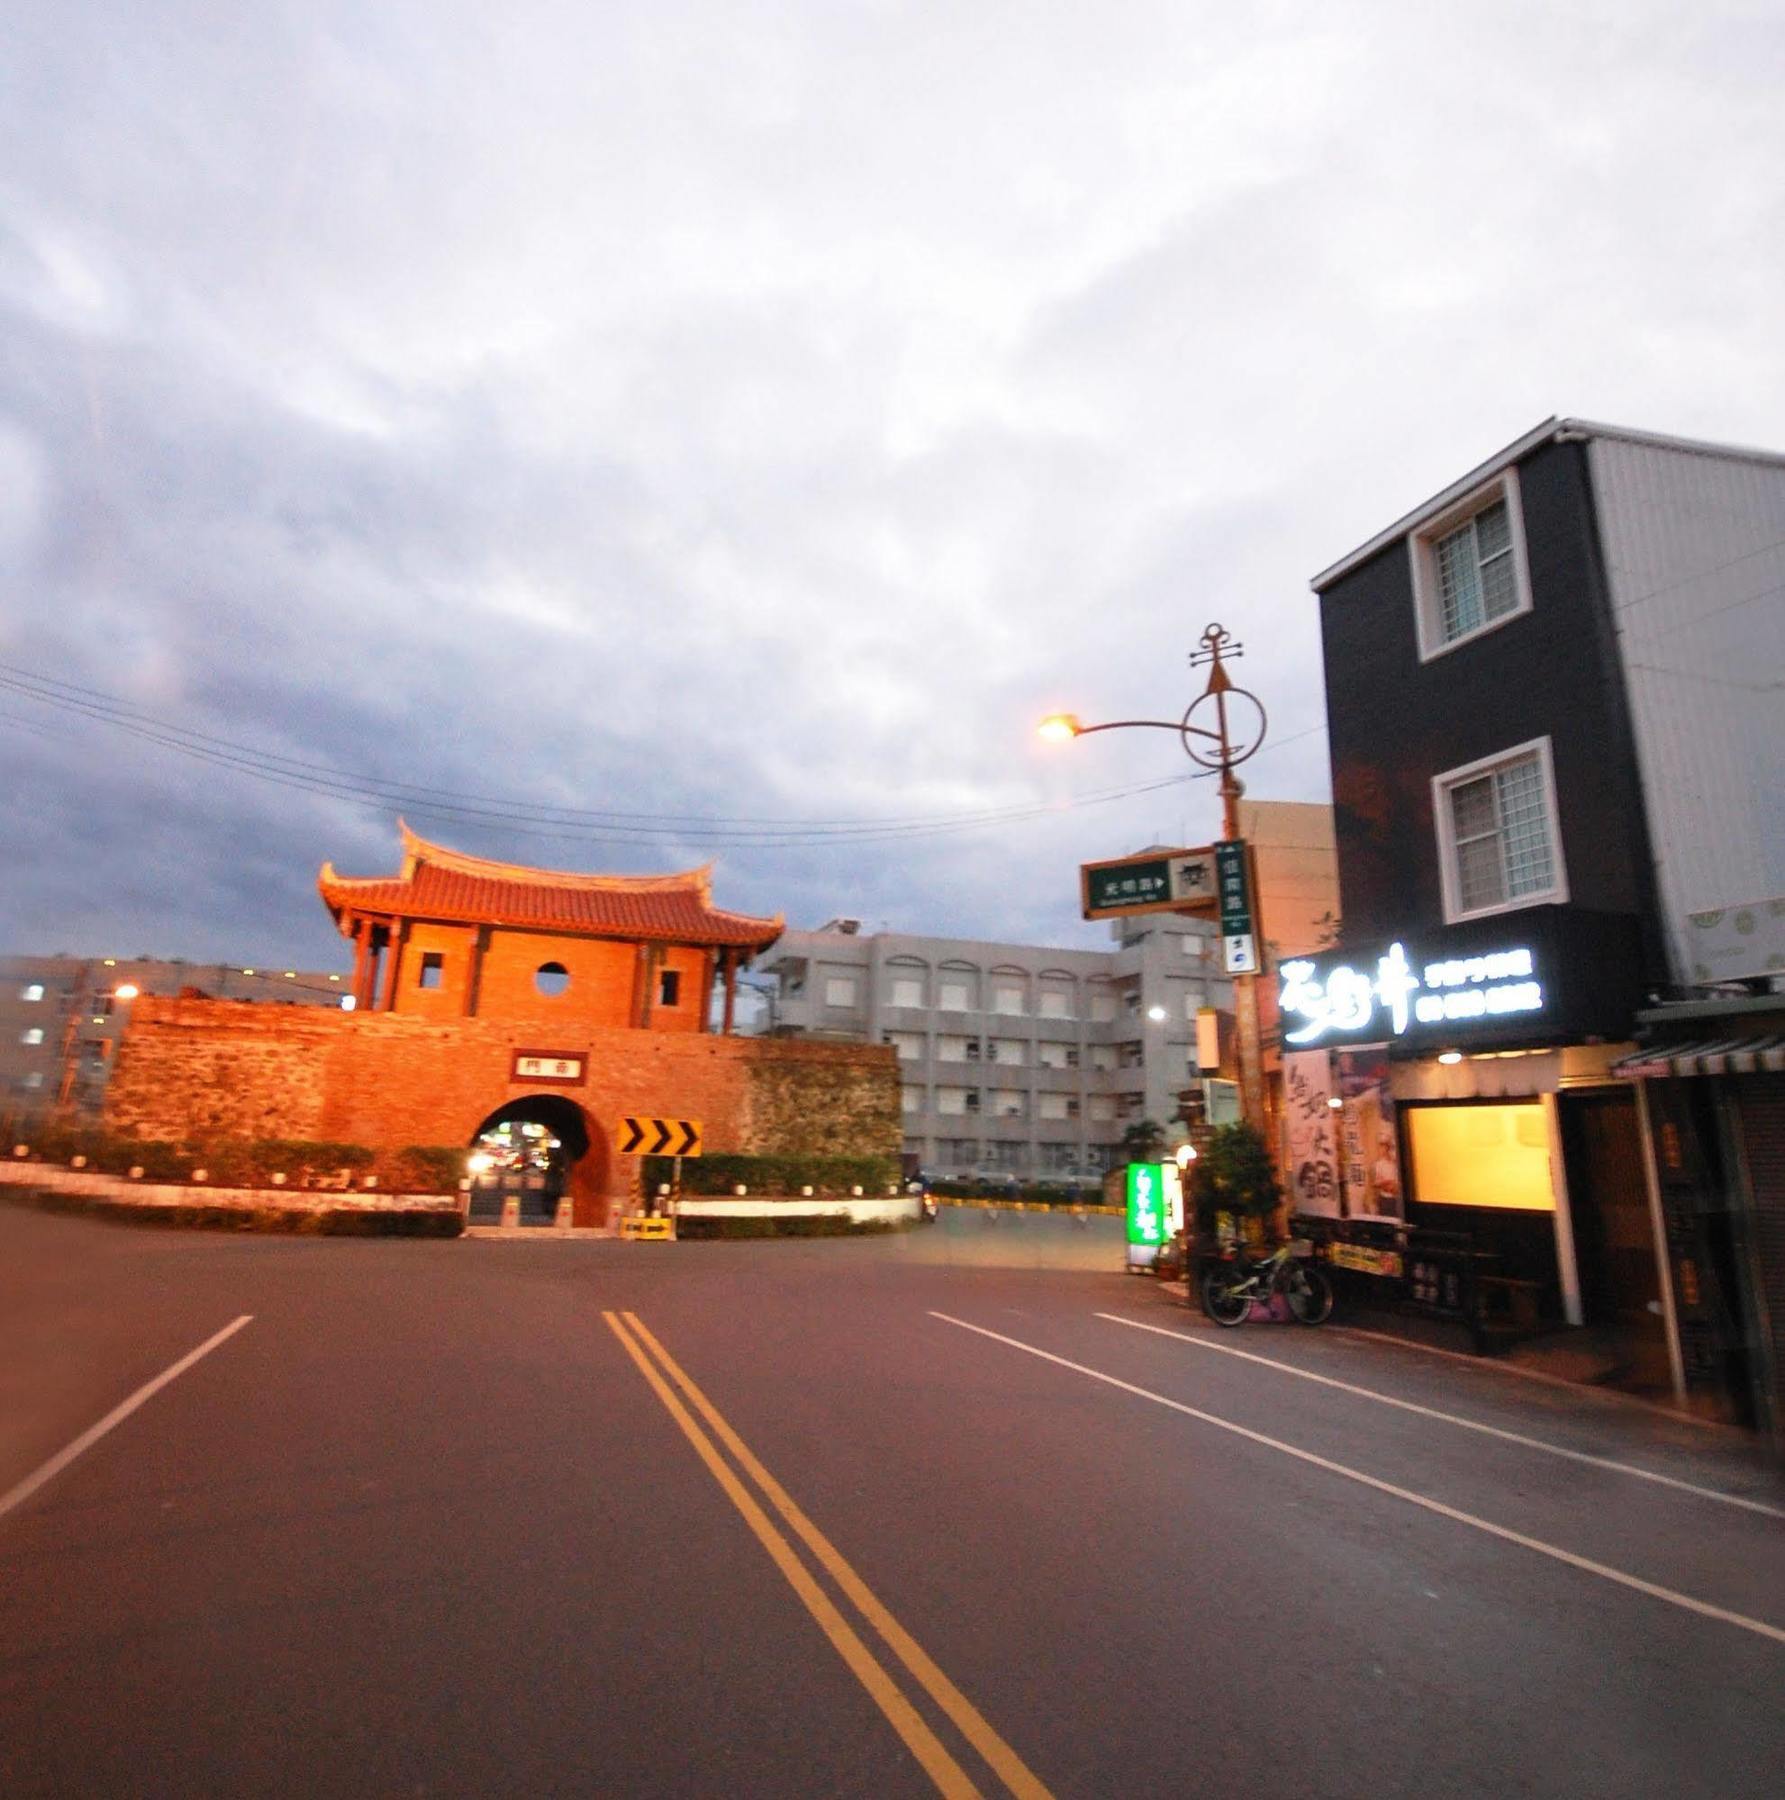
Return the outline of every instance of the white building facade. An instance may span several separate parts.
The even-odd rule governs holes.
[[[1220,969],[1220,946],[1212,925],[1172,914],[1115,920],[1111,950],[1081,951],[889,933],[862,935],[854,921],[840,919],[817,931],[788,931],[758,970],[775,982],[766,1027],[789,1034],[884,1042],[897,1050],[902,1076],[905,1157],[932,1176],[1047,1181],[1094,1179],[1122,1157],[1126,1130],[1149,1120],[1174,1135],[1183,1091],[1198,1079],[1194,1061],[1198,1012],[1207,1006],[1231,1013],[1233,985]]]

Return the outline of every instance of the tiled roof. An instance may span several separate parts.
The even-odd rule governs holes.
[[[771,945],[784,929],[783,917],[760,918],[723,911],[711,906],[711,865],[666,876],[620,876],[544,870],[469,856],[419,839],[404,825],[402,829],[405,858],[402,875],[386,878],[342,878],[325,862],[319,877],[320,894],[344,930],[348,914],[391,916],[558,931],[609,938],[760,950]]]

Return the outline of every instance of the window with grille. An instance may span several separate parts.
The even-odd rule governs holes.
[[[1557,831],[1548,739],[1542,739],[1505,756],[1439,777],[1435,785],[1447,917],[1454,919],[1567,898]]]
[[[1432,658],[1531,608],[1520,521],[1517,473],[1509,469],[1412,539],[1412,558],[1421,659]]]

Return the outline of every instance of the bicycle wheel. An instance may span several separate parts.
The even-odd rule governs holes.
[[[1242,1287],[1244,1278],[1236,1271],[1216,1267],[1205,1271],[1200,1286],[1201,1305],[1205,1315],[1222,1327],[1236,1327],[1244,1321],[1251,1307],[1251,1296]]]
[[[1334,1298],[1331,1283],[1325,1272],[1309,1262],[1297,1262],[1285,1276],[1284,1289],[1291,1316],[1299,1323],[1312,1326],[1326,1322],[1332,1311]]]

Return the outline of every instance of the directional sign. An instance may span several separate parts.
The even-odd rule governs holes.
[[[1082,915],[1089,919],[1157,911],[1202,912],[1214,915],[1217,895],[1217,866],[1213,847],[1160,852],[1081,866]]]
[[[1255,974],[1258,968],[1247,844],[1240,840],[1223,840],[1214,846],[1224,970],[1229,974]]]
[[[700,1121],[670,1118],[626,1116],[620,1120],[618,1151],[623,1154],[660,1155],[695,1157],[701,1155],[702,1127]]]

